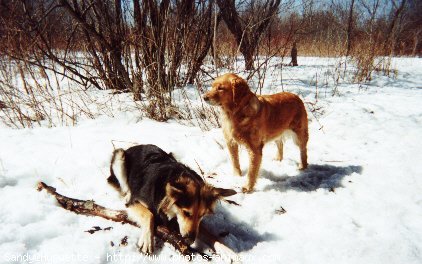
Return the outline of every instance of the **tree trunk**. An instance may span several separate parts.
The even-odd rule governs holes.
[[[297,52],[296,41],[295,43],[294,41],[293,46],[291,50],[291,65],[294,66],[298,66],[297,59]]]
[[[421,29],[417,31],[415,35],[414,33],[414,39],[413,37],[414,44],[413,42],[412,56],[416,56],[419,55],[418,47],[420,46],[419,43],[420,43],[419,38],[422,31],[422,29]]]
[[[265,32],[270,23],[272,18],[276,13],[282,0],[263,1],[256,10],[251,10],[253,14],[252,17],[241,18],[238,11],[236,9],[236,0],[217,0],[221,15],[230,31],[235,37],[239,50],[244,57],[246,70],[253,70],[254,54],[259,44],[261,35]]]
[[[248,70],[253,70],[254,68],[254,54],[255,48],[253,47],[247,47],[243,49],[242,48],[243,52],[242,53],[244,57],[245,61],[245,69]]]
[[[396,9],[392,18],[384,43],[384,52],[388,55],[392,55],[392,54],[394,50],[394,30],[396,26],[399,17],[403,10],[405,6],[406,0],[402,0],[399,7]],[[394,1],[394,5],[395,7],[395,3]]]
[[[73,3],[73,7],[69,0],[59,0],[62,6],[73,19],[77,21],[88,34],[90,38],[95,39],[98,44],[105,48],[106,51],[110,54],[109,56],[105,55],[104,61],[108,57],[112,66],[110,80],[113,84],[115,89],[123,90],[127,89],[130,90],[134,87],[130,79],[129,75],[122,62],[122,30],[121,21],[122,15],[121,4],[119,0],[115,0],[116,16],[115,18],[105,17],[108,19],[113,19],[112,22],[116,23],[116,27],[112,29],[106,29],[102,26],[98,26],[88,20],[82,11],[79,10],[75,1]],[[108,39],[102,30],[108,30],[112,36]],[[115,32],[117,27],[120,32]]]
[[[353,23],[353,13],[355,0],[351,0],[351,4],[350,5],[348,21],[347,36],[347,47],[346,56],[349,56],[352,46],[352,41]]]

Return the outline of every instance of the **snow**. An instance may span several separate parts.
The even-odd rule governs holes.
[[[228,232],[223,241],[238,253],[244,263],[361,263],[422,263],[422,58],[395,58],[393,62],[398,77],[392,78],[376,74],[372,81],[364,86],[345,81],[338,84],[339,95],[330,96],[335,83],[331,80],[337,59],[299,58],[302,66],[293,68],[283,67],[283,87],[280,68],[274,65],[263,85],[263,93],[272,93],[284,90],[299,93],[306,102],[316,103],[321,109],[312,114],[308,106],[310,137],[308,148],[309,168],[302,172],[297,170],[299,152],[292,143],[287,144],[283,162],[275,161],[276,144],[266,144],[260,176],[254,194],[238,194],[232,197],[240,206],[222,202],[214,215],[204,220],[214,233]],[[58,193],[81,199],[91,199],[107,207],[119,209],[125,208],[117,193],[106,182],[113,145],[117,147],[128,147],[134,144],[156,144],[199,173],[203,171],[207,180],[216,186],[240,190],[247,178],[233,176],[231,165],[221,129],[215,128],[208,131],[172,120],[167,122],[158,122],[140,117],[140,112],[122,109],[111,116],[100,115],[94,119],[80,120],[76,126],[46,127],[23,129],[0,127],[0,263],[165,263],[182,261],[175,250],[167,244],[156,249],[155,258],[148,258],[138,253],[135,245],[141,230],[137,228],[112,222],[99,218],[80,216],[60,208],[50,195],[36,191],[36,183],[41,180],[57,188]],[[186,87],[186,95],[196,106],[202,104],[194,86]],[[242,151],[240,157],[243,174],[247,172],[248,159],[246,151]],[[84,232],[94,226],[109,227],[113,229],[92,234]],[[119,246],[123,236],[128,236],[128,246]],[[316,101],[315,83],[320,84]],[[256,80],[251,84],[257,88]]]

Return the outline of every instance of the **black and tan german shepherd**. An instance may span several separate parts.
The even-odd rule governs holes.
[[[171,155],[154,145],[137,145],[126,150],[118,149],[113,152],[110,168],[110,175],[107,181],[116,188],[125,199],[130,218],[143,228],[138,243],[139,248],[144,254],[153,253],[153,243],[154,225],[166,223],[172,219],[176,219],[180,233],[188,243],[193,243],[197,237],[199,225],[204,215],[212,213],[217,200],[224,197],[236,194],[235,190],[216,188],[208,184],[193,170],[179,162]]]

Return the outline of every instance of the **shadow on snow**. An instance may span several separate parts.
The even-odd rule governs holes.
[[[274,190],[285,191],[291,189],[298,191],[314,191],[320,188],[326,188],[326,189],[343,187],[341,182],[344,177],[355,173],[362,173],[362,166],[347,166],[317,165],[309,165],[307,169],[303,171],[297,176],[279,176],[264,170],[261,171],[261,177],[271,180],[273,184],[266,187],[263,191]]]
[[[326,188],[326,189],[343,187],[341,183],[343,178],[354,173],[362,173],[362,166],[347,166],[317,165],[311,165],[297,176],[284,176],[276,175],[261,168],[261,177],[271,180],[273,183],[265,188],[264,191],[271,190],[285,191],[290,190],[303,191],[307,192],[314,191],[320,188]],[[253,226],[234,217],[232,213],[223,207],[219,206],[216,214],[211,217],[204,220],[207,227],[216,235],[225,234],[224,243],[229,247],[236,252],[248,251],[260,242],[278,240],[277,236],[267,232],[263,234],[258,233]]]

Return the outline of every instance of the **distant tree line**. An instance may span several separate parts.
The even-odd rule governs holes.
[[[251,71],[259,67],[256,62],[257,56],[284,56],[289,53],[293,43],[297,43],[297,54],[302,55],[331,56],[347,56],[364,51],[374,56],[405,55],[419,56],[422,52],[422,0],[335,0],[318,2],[313,0],[194,0],[0,0],[0,57],[27,63],[63,75],[84,86],[133,92],[134,98],[138,100],[144,95],[153,100],[164,109],[171,103],[171,91],[176,87],[196,82],[198,74],[208,74],[202,66],[207,63],[216,67],[230,67],[229,63],[240,54],[244,57],[246,69]],[[164,112],[155,114],[166,116]]]

